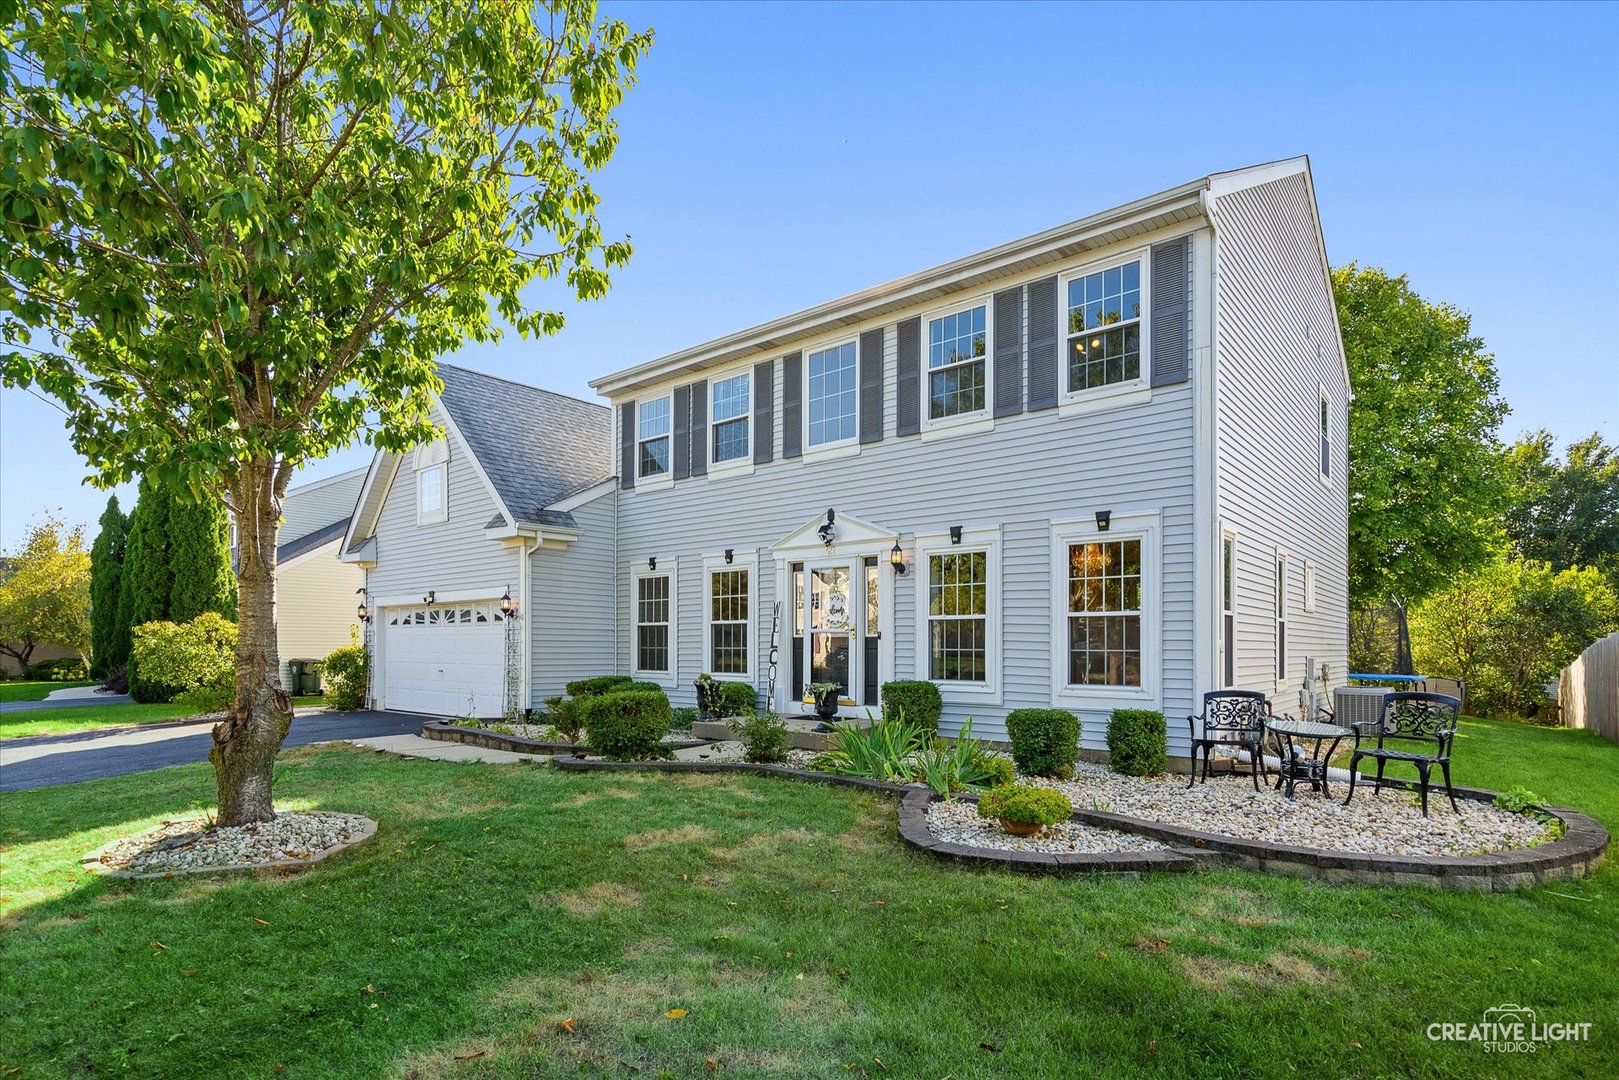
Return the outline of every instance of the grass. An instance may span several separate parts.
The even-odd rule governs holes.
[[[163,722],[182,718],[196,711],[177,704],[126,704],[89,705],[0,714],[0,741],[26,736],[63,734]]]
[[[564,774],[553,769],[401,760],[340,746],[283,753],[276,787],[282,806],[364,812],[381,822],[372,841],[302,874],[143,882],[96,879],[75,865],[82,852],[208,801],[212,776],[204,765],[0,797],[0,896],[7,960],[0,968],[0,1063],[30,1078],[92,1075],[460,1078],[616,1076],[919,1077],[1210,1075],[1438,1076],[1619,1074],[1619,870],[1608,866],[1594,879],[1501,896],[1347,887],[1229,870],[1136,880],[1043,878],[957,869],[900,846],[890,797],[757,777]],[[1619,748],[1573,733],[1470,723],[1467,783],[1529,786],[1594,813],[1619,832]],[[1547,1045],[1534,1054],[1486,1055],[1479,1046],[1429,1042],[1428,1023],[1478,1020],[1485,1009],[1509,1001],[1538,1008],[1541,1021],[1593,1021],[1593,1043]]]
[[[44,700],[49,693],[61,689],[95,685],[94,681],[40,681],[24,680],[22,681],[0,681],[0,703]]]

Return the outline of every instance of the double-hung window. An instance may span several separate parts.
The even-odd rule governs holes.
[[[927,366],[927,418],[935,420],[980,413],[986,408],[986,391],[987,305],[980,304],[945,316],[928,319]]]
[[[928,556],[927,612],[930,679],[943,682],[983,683],[987,680],[989,663],[989,556],[986,550],[962,550],[935,553]]]
[[[1072,394],[1116,384],[1133,382],[1141,378],[1142,310],[1142,261],[1137,259],[1105,269],[1067,279],[1066,312],[1067,392]]]
[[[670,635],[671,625],[671,575],[667,573],[649,573],[635,578],[635,667],[638,673],[671,673]]]
[[[856,341],[851,341],[810,353],[807,358],[808,447],[815,447],[852,440],[857,434],[858,382]]]
[[[1287,601],[1287,556],[1278,551],[1275,562],[1275,615],[1276,679],[1280,682],[1286,680],[1287,662],[1286,645]]]
[[[1330,425],[1329,400],[1323,391],[1319,407],[1320,475],[1324,480],[1330,477]]]
[[[415,464],[418,524],[431,524],[445,521],[447,517],[447,490],[448,444],[444,438],[416,448]]]
[[[641,403],[637,419],[638,475],[643,478],[667,475],[670,469],[670,441],[672,410],[671,398],[667,396]]]
[[[749,672],[750,571],[746,568],[710,569],[709,576],[709,670],[716,675],[746,676]]]
[[[1068,544],[1067,553],[1068,683],[1077,686],[1141,687],[1142,683],[1142,539],[1131,538]]]
[[[749,418],[751,403],[750,373],[744,372],[731,377],[717,380],[712,383],[712,462],[716,465],[747,459],[751,453]]]

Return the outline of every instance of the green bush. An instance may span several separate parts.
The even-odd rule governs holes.
[[[1512,813],[1522,814],[1532,809],[1547,806],[1547,800],[1531,790],[1521,785],[1517,785],[1503,792],[1497,794],[1493,801],[1494,806]]]
[[[612,760],[643,760],[669,756],[669,750],[661,741],[669,731],[670,707],[667,697],[662,691],[641,691],[637,690],[591,695],[578,702],[587,741],[596,754]]]
[[[901,716],[906,720],[920,725],[929,730],[937,730],[943,707],[941,695],[938,687],[930,682],[919,680],[898,680],[884,683],[881,688],[881,707],[885,715]]]
[[[227,711],[233,703],[234,695],[234,688],[205,687],[182,691],[174,696],[173,701],[183,706],[194,715],[206,715]]]
[[[698,717],[698,710],[691,707],[679,707],[671,709],[671,731],[678,731],[690,733],[694,723]]]
[[[27,666],[25,670],[25,678],[37,681],[80,681],[88,678],[84,662],[79,657],[61,657],[41,661]]]
[[[564,688],[567,695],[578,698],[601,694],[626,686],[632,682],[630,676],[604,675],[579,679],[567,683]]]
[[[742,715],[739,734],[744,745],[744,759],[749,762],[763,764],[783,764],[788,760],[787,731],[785,723],[781,717],[773,712],[762,713],[750,713]]]
[[[620,685],[614,686],[605,691],[596,691],[600,693],[614,693],[634,691],[639,692],[653,692],[664,693],[663,685],[650,681],[629,681]]]
[[[979,817],[1019,824],[1049,826],[1068,820],[1073,811],[1070,800],[1057,791],[1028,785],[1009,784],[995,788],[981,797],[978,804]]]
[[[886,716],[864,731],[849,723],[832,723],[834,748],[818,756],[813,763],[814,768],[835,774],[859,776],[902,783],[910,783],[916,771],[915,757],[928,745],[929,735],[926,729],[907,720]]]
[[[753,716],[757,713],[758,693],[751,684],[727,681],[719,683],[718,702],[719,715],[724,718]]]
[[[333,651],[323,662],[321,672],[329,708],[338,711],[353,711],[364,707],[368,686],[369,654],[362,645],[352,644]]]
[[[1127,775],[1144,776],[1163,772],[1166,767],[1166,732],[1165,719],[1162,713],[1148,710],[1120,709],[1112,712],[1108,727],[1107,739],[1110,756],[1110,767],[1116,772]]]
[[[1081,728],[1080,721],[1074,713],[1065,710],[1044,708],[1015,709],[1007,715],[1006,725],[1016,765],[1029,775],[1066,778],[1071,775],[1073,764],[1077,757]]]
[[[982,785],[992,789],[1011,784],[1015,781],[1015,770],[1012,760],[996,755],[987,757],[984,764],[986,772],[986,778]]]
[[[206,612],[189,622],[180,624],[164,621],[146,623],[134,628],[130,682],[130,695],[140,702],[166,702],[187,691],[230,689],[234,684],[237,626],[214,612]]]
[[[560,740],[570,742],[579,742],[582,729],[582,703],[584,699],[571,699],[560,696],[553,696],[545,700],[546,711],[544,719],[549,722],[552,732]]]
[[[982,742],[973,737],[972,722],[969,717],[954,741],[938,738],[933,739],[931,745],[916,755],[916,774],[934,791],[944,797],[967,788],[990,787],[995,775],[993,762],[1005,760],[993,756]]]

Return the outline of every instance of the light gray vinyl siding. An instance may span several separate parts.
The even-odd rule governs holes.
[[[918,655],[917,624],[917,534],[946,533],[951,525],[1000,529],[1001,610],[989,616],[1002,627],[1000,669],[994,703],[948,699],[943,728],[953,732],[971,715],[977,735],[1000,739],[1009,708],[1051,705],[1054,619],[1052,521],[1089,520],[1101,508],[1120,514],[1156,511],[1160,516],[1160,705],[1172,719],[1191,712],[1193,685],[1193,390],[1189,382],[1154,390],[1148,402],[1067,417],[1056,409],[999,418],[991,432],[883,440],[842,457],[789,459],[758,465],[750,474],[679,482],[669,489],[623,492],[618,513],[619,666],[626,672],[633,626],[627,581],[654,556],[662,569],[677,562],[677,665],[671,696],[677,706],[693,703],[692,680],[708,667],[703,652],[705,558],[729,549],[758,558],[753,622],[754,684],[764,691],[777,578],[771,546],[828,509],[899,534],[912,571],[896,582],[884,556],[879,570],[893,585],[894,678],[926,677],[926,655]],[[884,429],[900,423],[902,392],[920,393],[917,382],[897,378],[902,311],[885,328]],[[1107,710],[1080,706],[1086,747],[1104,749]],[[778,685],[790,684],[790,604],[783,603]],[[1170,724],[1171,752],[1184,752],[1184,725]]]
[[[1271,693],[1278,710],[1296,711],[1306,655],[1328,664],[1333,685],[1342,684],[1347,664],[1347,394],[1330,289],[1321,264],[1308,185],[1300,173],[1219,196],[1216,206],[1217,369],[1215,482],[1218,518],[1236,531],[1236,686]],[[1278,547],[1288,554],[1287,680],[1276,681],[1275,558]],[[1324,388],[1330,400],[1332,475],[1323,483],[1319,474],[1319,401]],[[1304,612],[1306,562],[1316,566],[1316,611]]]
[[[517,551],[485,536],[484,528],[500,510],[477,473],[467,449],[452,436],[449,453],[447,519],[440,524],[417,525],[416,478],[412,453],[399,460],[375,529],[376,563],[368,574],[368,588],[373,599],[399,595],[421,596],[429,590],[445,593],[478,590],[489,597],[499,597],[505,588],[519,586]],[[442,424],[442,417],[435,412],[435,421]]]
[[[533,621],[531,640],[533,669],[531,704],[539,708],[548,697],[562,694],[565,682],[586,676],[612,673],[615,667],[614,578],[614,504],[618,496],[615,489],[571,511],[582,534],[564,549],[540,548],[531,555],[532,596],[526,610]]]
[[[290,490],[284,501],[278,543],[285,545],[351,516],[365,477],[366,469],[360,469],[323,481],[318,481]]]

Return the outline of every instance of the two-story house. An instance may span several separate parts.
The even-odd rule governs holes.
[[[403,459],[375,464],[344,550],[388,581],[377,612],[380,703],[408,709],[387,687],[398,642],[436,618],[426,599],[493,603],[517,586],[507,631],[506,702],[529,706],[576,676],[613,670],[666,685],[674,702],[691,704],[697,674],[750,682],[781,712],[803,711],[808,683],[837,683],[847,714],[876,710],[881,683],[898,678],[931,679],[943,690],[946,731],[972,717],[978,735],[1001,738],[1009,709],[1055,705],[1081,713],[1086,748],[1102,748],[1108,711],[1121,707],[1158,708],[1170,716],[1171,753],[1185,755],[1183,719],[1204,691],[1228,685],[1265,691],[1290,708],[1313,661],[1339,681],[1345,672],[1347,607],[1347,378],[1308,162],[1299,158],[1213,176],[605,376],[591,384],[612,406],[598,424],[612,458],[523,506],[486,503],[501,468],[461,434],[470,424],[531,433],[488,450],[499,460],[510,443],[559,438],[509,398],[464,419],[463,371],[446,377],[447,451],[415,450],[415,483],[400,485]],[[454,462],[469,456],[465,518],[494,567],[461,580],[472,553],[427,539],[443,523],[424,513],[422,470],[440,454],[450,463],[449,516],[457,516]],[[389,551],[416,545],[425,556],[393,578]],[[397,499],[397,537],[383,527]]]

